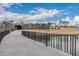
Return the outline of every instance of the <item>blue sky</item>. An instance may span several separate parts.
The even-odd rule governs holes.
[[[30,11],[34,10],[33,11],[35,11],[38,12],[36,9],[40,9],[41,10],[41,7],[42,9],[46,9],[46,10],[55,10],[55,9],[61,12],[51,17],[48,17],[44,21],[51,22],[51,21],[56,21],[60,19],[64,19],[64,18],[68,17],[68,18],[73,19],[75,16],[79,16],[79,4],[78,3],[18,3],[18,4],[13,4],[8,7],[5,6],[2,6],[5,7],[5,10],[7,12],[17,13],[17,14],[35,15],[39,13],[30,13]],[[35,8],[37,8],[35,9]]]
[[[16,5],[18,4],[13,5],[9,8],[7,8],[8,11],[21,13],[25,13],[26,11],[26,14],[28,10],[29,11],[35,8],[42,8],[53,9],[57,8],[56,9],[64,10],[62,9],[67,9],[68,7],[77,8],[79,7],[79,4],[77,3],[69,3],[71,4],[67,3],[19,3],[23,6],[18,6]],[[18,8],[15,7],[17,6]],[[78,11],[77,9],[76,11]]]

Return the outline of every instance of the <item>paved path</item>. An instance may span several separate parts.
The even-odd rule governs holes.
[[[21,31],[19,30],[15,31],[14,31],[9,34],[5,36],[0,46],[0,56],[68,56],[71,54],[68,54],[59,50],[53,48],[47,47],[44,45],[40,43],[34,41],[30,39],[28,39],[28,38],[21,35]]]

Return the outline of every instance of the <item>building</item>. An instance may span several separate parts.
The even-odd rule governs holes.
[[[65,20],[63,20],[63,19],[59,21],[59,25],[62,26],[66,27],[69,26],[69,22]]]

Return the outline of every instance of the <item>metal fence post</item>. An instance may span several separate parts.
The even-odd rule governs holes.
[[[60,44],[61,42],[60,47],[61,45],[60,50],[62,50],[62,36],[61,34],[61,39]]]
[[[77,36],[75,36],[75,57],[76,55],[76,44]]]
[[[52,37],[52,33],[51,35],[51,41],[50,39],[51,43],[51,48],[52,46],[52,39],[53,41]]]
[[[67,53],[68,51],[68,34],[67,36]]]
[[[48,46],[48,41],[47,43],[48,40],[48,38],[47,40],[48,36],[46,32],[46,46]]]
[[[55,49],[55,36],[53,34],[53,46]]]

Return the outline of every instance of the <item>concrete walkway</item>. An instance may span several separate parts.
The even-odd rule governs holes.
[[[40,43],[34,41],[28,38],[21,35],[21,31],[19,30],[15,31],[14,31],[9,34],[5,36],[0,46],[0,56],[70,56],[70,54],[63,52],[59,50],[53,48],[47,47],[44,45]]]

